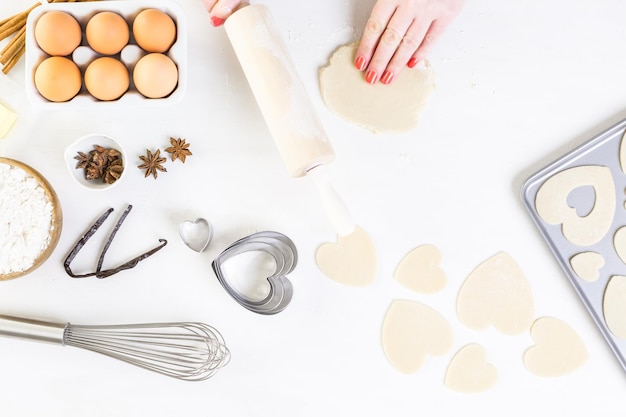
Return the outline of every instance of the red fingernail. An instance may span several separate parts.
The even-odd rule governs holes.
[[[412,57],[408,62],[407,65],[409,68],[413,68],[417,65],[419,61],[416,57]]]
[[[381,78],[381,82],[384,84],[390,84],[393,79],[394,75],[391,71],[387,70],[386,70]]]
[[[355,65],[358,70],[361,71],[365,69],[365,58],[362,56],[358,56],[355,61]]]
[[[225,19],[213,16],[212,18],[211,16],[211,22],[214,27],[221,26],[225,21]]]
[[[378,74],[374,71],[371,70],[366,73],[366,80],[369,84],[373,84],[377,81],[378,77]]]

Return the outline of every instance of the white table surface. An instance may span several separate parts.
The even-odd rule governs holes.
[[[57,249],[45,265],[26,277],[0,283],[0,313],[79,324],[193,320],[209,322],[222,332],[232,353],[232,361],[210,380],[194,383],[175,380],[82,350],[4,338],[0,343],[0,414],[10,416],[184,416],[453,415],[470,411],[492,416],[567,415],[622,415],[626,376],[522,206],[519,190],[526,177],[626,116],[626,55],[622,49],[626,33],[626,4],[622,1],[533,0],[518,3],[470,0],[429,57],[437,75],[437,88],[416,129],[404,135],[374,134],[344,121],[322,105],[316,74],[337,46],[357,39],[374,0],[264,1],[271,9],[338,156],[330,174],[358,223],[370,233],[379,252],[376,282],[367,288],[344,287],[320,273],[313,258],[317,246],[335,237],[310,182],[287,176],[223,29],[211,27],[200,0],[179,0],[187,15],[189,30],[189,88],[182,102],[171,107],[117,111],[34,112],[19,87],[24,85],[24,61],[0,82],[0,98],[18,109],[19,120],[6,138],[0,140],[0,155],[23,161],[42,172],[54,186],[62,202],[64,228]],[[560,378],[539,378],[523,367],[522,354],[533,342],[528,332],[511,338],[491,330],[473,331],[458,322],[454,307],[459,285],[478,264],[499,251],[507,251],[525,271],[535,298],[537,317],[553,316],[568,322],[582,337],[591,357],[581,369]],[[228,296],[214,276],[209,264],[229,243],[261,229],[280,231],[294,240],[301,258],[291,277],[296,295],[287,309],[276,316],[261,316],[243,309]],[[393,299],[410,299],[431,305],[452,323],[455,348],[445,357],[428,357],[421,370],[409,376],[398,373],[386,360],[379,340],[385,311]],[[128,203],[135,205],[106,260],[113,264],[154,246],[161,237],[169,240],[167,247],[135,268],[104,280],[68,278],[61,263],[86,226],[110,206],[119,214]],[[120,140],[130,158],[128,177],[110,191],[86,191],[69,176],[62,157],[65,147],[91,131],[107,134]],[[481,342],[500,375],[496,386],[481,394],[459,394],[443,386],[443,375],[453,353],[468,342]],[[413,293],[394,281],[392,272],[409,249],[428,243],[440,248],[449,285],[434,296]],[[144,150],[167,147],[169,135],[188,139],[194,154],[185,165],[169,163],[156,182],[132,166]],[[205,216],[215,227],[215,239],[202,255],[187,249],[177,235],[180,222]],[[5,17],[29,7],[34,0],[0,1],[0,16]],[[89,266],[87,254],[77,265]]]

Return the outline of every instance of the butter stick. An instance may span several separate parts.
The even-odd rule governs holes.
[[[17,114],[9,108],[4,105],[0,102],[0,139],[4,138],[7,134],[15,122],[17,118]]]

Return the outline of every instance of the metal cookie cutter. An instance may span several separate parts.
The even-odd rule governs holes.
[[[213,227],[205,218],[196,218],[193,222],[188,220],[182,222],[179,226],[179,233],[182,240],[186,246],[196,252],[203,252],[208,247],[213,235]]]
[[[252,234],[235,242],[222,252],[212,263],[212,267],[219,281],[226,291],[242,306],[256,313],[268,315],[275,314],[285,309],[291,300],[293,293],[292,283],[286,277],[295,267],[297,263],[297,251],[295,246],[289,238],[278,232],[265,231]],[[261,300],[250,298],[243,294],[231,285],[222,270],[223,263],[235,256],[252,251],[260,251],[268,254],[275,260],[275,270],[267,279],[270,285],[270,290],[266,297]]]

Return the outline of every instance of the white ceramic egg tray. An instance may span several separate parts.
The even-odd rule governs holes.
[[[530,177],[522,188],[522,199],[535,224],[564,272],[622,366],[626,371],[626,339],[615,335],[607,323],[604,307],[607,285],[614,276],[626,276],[626,248],[621,237],[626,230],[626,194],[626,119],[586,142]],[[618,311],[626,311],[626,298],[623,305]]]
[[[39,108],[63,110],[74,110],[114,108],[128,109],[140,106],[158,106],[175,103],[180,100],[186,91],[187,79],[187,25],[183,9],[176,3],[170,0],[110,0],[106,1],[50,3],[39,6],[29,13],[26,25],[26,48],[25,57],[26,77],[25,84],[27,96],[34,106]],[[114,101],[100,101],[89,94],[83,84],[77,96],[67,102],[52,102],[44,98],[37,90],[34,83],[34,76],[37,66],[49,56],[39,48],[34,35],[36,23],[40,16],[49,11],[56,10],[67,12],[77,19],[83,29],[83,37],[80,45],[69,58],[75,61],[83,74],[86,67],[92,60],[100,56],[89,48],[85,39],[84,31],[88,20],[97,13],[103,11],[111,11],[120,14],[128,22],[130,30],[135,16],[146,8],[156,8],[166,13],[174,20],[177,30],[177,36],[175,42],[166,54],[174,61],[178,69],[178,83],[175,90],[165,98],[155,99],[146,98],[135,89],[131,79],[130,89],[120,98]],[[119,54],[113,56],[125,64],[131,74],[135,63],[145,54],[135,43],[131,30],[129,43]]]

